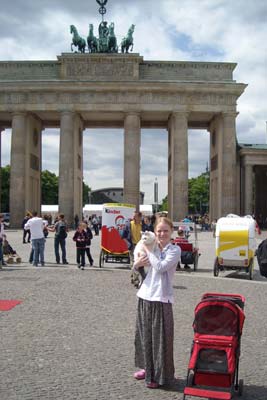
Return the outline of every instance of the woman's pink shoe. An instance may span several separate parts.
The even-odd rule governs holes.
[[[141,370],[140,370],[134,373],[134,378],[138,380],[146,379],[145,378],[145,370],[143,369]]]
[[[155,389],[159,388],[159,384],[156,382],[152,382],[154,381],[151,382],[146,384],[147,388],[154,389]]]

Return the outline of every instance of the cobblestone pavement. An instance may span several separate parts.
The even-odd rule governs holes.
[[[53,234],[49,234],[46,244],[46,267],[35,268],[27,263],[30,249],[30,244],[22,244],[22,232],[9,230],[7,233],[9,241],[22,257],[22,264],[5,266],[0,273],[0,299],[20,299],[22,303],[9,311],[0,312],[1,341],[0,348],[0,400],[33,400],[37,399],[82,400],[128,400],[161,400],[182,399],[193,333],[192,326],[195,306],[205,292],[222,292],[243,294],[246,298],[245,312],[246,316],[242,339],[239,376],[245,381],[243,400],[267,400],[267,358],[266,354],[267,338],[267,309],[266,305],[267,291],[267,280],[260,276],[256,264],[253,282],[248,280],[246,274],[233,272],[223,273],[217,278],[213,278],[213,264],[215,251],[213,234],[206,232],[199,233],[199,244],[201,255],[197,272],[189,272],[182,270],[176,273],[174,282],[175,302],[174,308],[175,324],[175,363],[177,382],[167,390],[152,390],[145,388],[144,382],[133,380],[132,375],[135,370],[133,358],[134,352],[133,343],[136,307],[136,291],[130,283],[130,272],[126,265],[106,265],[101,270],[98,266],[100,246],[100,236],[93,238],[92,251],[95,267],[87,267],[84,272],[77,268],[75,262],[75,246],[72,240],[72,232],[68,235],[67,253],[70,264],[66,266],[56,264],[53,251]],[[257,237],[258,243],[264,238]],[[266,237],[265,231],[261,236]]]

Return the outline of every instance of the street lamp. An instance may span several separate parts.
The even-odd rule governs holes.
[[[158,183],[157,178],[155,178],[154,187],[154,196],[155,212],[159,211],[158,210]]]

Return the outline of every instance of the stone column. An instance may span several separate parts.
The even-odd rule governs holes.
[[[83,124],[79,116],[71,111],[65,111],[61,113],[60,130],[60,144],[59,167],[59,212],[64,214],[69,224],[73,224],[74,216],[77,214],[81,220],[82,214],[82,191],[83,169],[82,144],[83,144]]]
[[[140,154],[141,138],[140,121],[140,117],[138,113],[129,113],[125,116],[124,125],[124,202],[135,205],[137,210],[139,210],[140,194]]]
[[[168,161],[168,204],[169,216],[174,222],[182,219],[188,214],[188,131],[188,113],[184,112],[174,112],[171,116],[169,122],[169,147],[168,154],[169,152]]]
[[[266,217],[267,213],[267,206],[266,191],[262,188],[266,188],[267,184],[267,166],[263,164],[264,165],[257,165],[253,167],[253,176],[254,188],[253,205],[252,210],[254,215],[259,216]]]
[[[223,216],[229,213],[237,213],[237,174],[236,176],[237,157],[236,126],[235,125],[236,113],[222,113],[223,129],[223,139],[222,158],[222,186],[221,188],[223,196],[222,197],[222,204],[221,215]]]
[[[36,210],[39,214],[41,210],[41,182],[40,178],[41,170],[41,133],[42,125],[40,120],[31,115],[24,113],[17,113],[13,115],[12,122],[11,157],[10,184],[10,204],[11,226],[16,227],[21,227],[21,223],[27,209],[31,211]]]
[[[27,118],[27,135],[26,150],[26,183],[25,204],[26,210],[36,210],[40,215],[41,211],[41,170],[42,162],[41,157],[42,151],[42,138],[41,134],[42,130],[42,121],[30,114]]]
[[[12,120],[11,154],[10,183],[10,223],[12,227],[19,227],[25,214],[25,203],[26,181],[26,171],[25,167],[26,163],[25,145],[26,141],[26,113],[18,113],[13,115]]]
[[[252,215],[254,211],[253,208],[253,166],[250,164],[246,164],[244,170],[244,183],[245,189],[243,193],[244,193],[244,214],[247,215]]]

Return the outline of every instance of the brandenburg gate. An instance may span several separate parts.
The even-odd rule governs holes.
[[[226,214],[239,212],[239,186],[237,170],[236,132],[237,100],[247,85],[234,81],[233,74],[236,63],[161,61],[146,61],[138,53],[126,54],[63,53],[54,61],[0,61],[0,123],[1,131],[7,128],[12,128],[11,155],[10,203],[11,222],[12,226],[19,226],[27,209],[40,211],[41,199],[41,186],[40,182],[42,158],[41,149],[41,135],[44,128],[60,127],[59,174],[59,210],[65,214],[68,221],[72,221],[75,214],[81,215],[82,208],[83,154],[83,131],[87,128],[124,128],[124,201],[139,206],[140,178],[140,133],[142,128],[165,128],[168,132],[168,191],[169,215],[174,221],[185,217],[188,211],[188,129],[207,129],[210,134],[210,218],[217,218]]]

